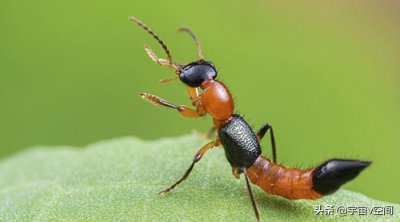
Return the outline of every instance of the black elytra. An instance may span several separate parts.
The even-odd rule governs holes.
[[[180,70],[179,77],[182,82],[191,87],[198,87],[202,84],[201,83],[208,79],[215,79],[217,76],[217,71],[213,63],[209,61],[199,60],[200,61],[193,62],[187,65],[186,65]]]
[[[226,157],[228,161],[232,166],[240,168],[247,168],[251,166],[255,161],[261,153],[261,148],[256,136],[251,128],[247,122],[238,114],[234,114],[231,121],[226,125],[218,130],[218,136],[225,150]]]

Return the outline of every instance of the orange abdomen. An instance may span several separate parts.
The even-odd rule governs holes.
[[[259,156],[252,166],[247,169],[249,178],[251,182],[257,185],[261,188],[266,192],[270,194],[284,197],[288,199],[317,199],[322,197],[323,195],[313,190],[312,185],[313,187],[312,177],[313,173],[313,169],[302,170],[297,168],[285,168],[285,167],[275,163],[273,163],[268,159],[262,156]]]
[[[215,120],[220,121],[224,121],[228,119],[233,115],[234,105],[232,97],[228,89],[220,82],[216,80],[207,80],[202,83],[201,88],[203,89],[203,93],[201,99],[202,103],[207,111]]]

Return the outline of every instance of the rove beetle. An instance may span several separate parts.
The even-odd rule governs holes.
[[[146,93],[139,93],[142,98],[154,104],[163,106],[177,110],[181,114],[186,117],[200,117],[210,113],[213,119],[213,129],[218,131],[217,139],[206,144],[196,153],[191,164],[182,177],[169,187],[158,194],[162,195],[167,194],[188,177],[194,166],[205,154],[209,149],[222,145],[224,148],[226,157],[232,168],[233,175],[239,179],[240,174],[244,174],[247,188],[257,221],[259,221],[259,212],[252,191],[249,180],[269,194],[276,195],[289,199],[317,199],[335,192],[344,184],[358,176],[361,171],[370,165],[371,161],[364,161],[345,159],[331,159],[314,168],[305,169],[287,168],[280,164],[276,163],[276,149],[274,135],[271,125],[266,124],[255,134],[247,122],[238,114],[234,114],[234,104],[231,94],[226,86],[216,79],[217,71],[213,63],[204,59],[200,43],[192,31],[187,28],[180,28],[178,32],[187,32],[193,39],[197,48],[199,60],[185,65],[181,65],[174,62],[166,45],[149,27],[134,17],[129,17],[133,22],[148,32],[163,47],[168,59],[159,59],[149,47],[145,45],[145,50],[152,60],[162,66],[167,66],[174,69],[177,77],[161,80],[162,84],[179,78],[186,86],[192,104],[196,109],[181,105],[176,105],[157,96]],[[272,160],[261,155],[260,141],[269,129],[272,148]]]

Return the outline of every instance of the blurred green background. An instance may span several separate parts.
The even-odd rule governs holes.
[[[182,64],[196,59],[195,47],[189,36],[176,33],[176,27],[183,25],[191,27],[201,40],[206,58],[213,61],[219,70],[219,79],[225,82],[234,95],[237,112],[243,114],[256,129],[266,122],[273,124],[276,135],[279,161],[289,166],[309,167],[331,157],[368,159],[374,161],[373,165],[354,181],[344,186],[374,198],[400,203],[399,161],[400,103],[399,75],[400,71],[400,3],[396,1],[337,1],[329,3],[318,1],[304,1],[293,3],[268,2],[259,0],[187,1],[80,1],[76,0],[60,1],[49,0],[29,1],[2,0],[0,11],[0,157],[4,158],[33,145],[84,145],[98,140],[133,135],[149,140],[186,134],[194,129],[206,132],[211,126],[211,118],[185,119],[173,111],[151,105],[138,98],[138,92],[150,92],[177,103],[189,104],[183,85],[178,81],[162,86],[157,81],[174,75],[172,70],[155,65],[144,52],[143,45],[148,44],[163,58],[163,52],[154,39],[127,19],[130,14],[142,20],[155,30],[168,45],[175,60]],[[264,152],[269,157],[269,142],[266,138],[263,142]]]

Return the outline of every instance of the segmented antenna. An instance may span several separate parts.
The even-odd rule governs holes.
[[[197,50],[198,50],[198,55],[200,60],[204,60],[203,52],[201,46],[201,45],[198,39],[194,33],[189,28],[185,27],[180,27],[178,30],[178,32],[187,32],[192,38],[195,42]]]
[[[162,46],[164,50],[167,55],[168,61],[171,66],[175,66],[174,65],[171,54],[166,45],[152,30],[152,29],[139,20],[132,16],[130,16],[129,19],[141,27],[146,31],[154,38],[158,41],[158,43]]]

